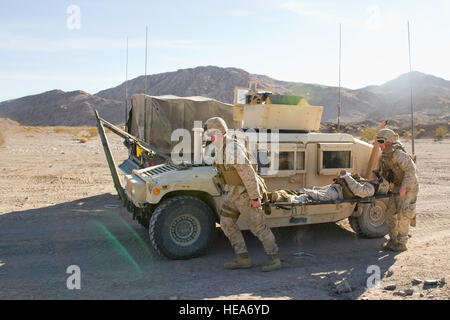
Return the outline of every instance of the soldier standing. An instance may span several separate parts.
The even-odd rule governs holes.
[[[380,163],[381,174],[390,184],[390,190],[398,194],[389,199],[386,215],[386,219],[389,235],[389,241],[383,245],[384,250],[403,251],[407,250],[408,233],[410,224],[415,227],[416,205],[417,196],[419,189],[417,171],[414,161],[407,153],[398,139],[397,135],[391,129],[381,129],[376,136],[382,152]]]
[[[245,147],[238,141],[227,136],[226,133],[228,129],[224,119],[217,117],[206,120],[204,128],[206,133],[218,150],[216,154],[216,159],[217,163],[214,164],[218,170],[221,177],[229,190],[224,201],[220,214],[220,224],[223,231],[229,240],[237,256],[236,258],[229,262],[225,263],[224,268],[231,269],[250,268],[252,265],[241,230],[237,224],[237,220],[241,214],[246,216],[250,223],[250,231],[262,242],[265,251],[268,256],[268,262],[263,266],[262,271],[271,271],[281,268],[281,262],[278,256],[278,248],[276,244],[274,235],[264,221],[264,213],[261,207],[261,202],[263,194],[267,190],[265,184],[262,178],[258,176],[248,157]],[[217,161],[217,155],[223,155],[223,162]]]

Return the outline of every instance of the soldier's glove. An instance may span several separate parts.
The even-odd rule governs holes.
[[[401,186],[399,192],[399,196],[402,197],[406,195],[406,186]]]
[[[261,206],[261,201],[258,197],[255,201],[255,199],[250,200],[250,207],[255,208],[260,208]]]

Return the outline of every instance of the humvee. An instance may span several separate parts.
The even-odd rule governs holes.
[[[196,163],[174,163],[167,154],[157,163],[151,159],[156,159],[161,150],[155,150],[146,128],[146,121],[161,103],[166,103],[166,110],[171,105],[179,107],[182,102],[192,104],[209,101],[204,107],[209,110],[215,102],[214,109],[221,111],[226,121],[234,123],[248,145],[250,135],[257,137],[253,147],[256,151],[256,160],[259,164],[258,172],[264,179],[269,190],[286,189],[327,185],[343,169],[366,177],[369,160],[373,146],[345,133],[318,133],[323,107],[310,105],[302,97],[275,95],[269,90],[262,90],[252,83],[249,88],[236,88],[234,105],[221,104],[217,101],[174,97],[152,97],[141,94],[132,96],[132,105],[125,131],[97,116],[97,125],[116,188],[127,209],[139,223],[148,228],[151,244],[157,252],[171,259],[187,259],[202,255],[213,242],[226,189],[220,182],[216,169],[207,161],[201,125],[194,126],[194,150],[201,150],[200,161],[197,156]],[[360,199],[313,203],[309,205],[269,204],[265,207],[266,222],[270,228],[334,222],[348,218],[351,226],[358,235],[371,238],[384,236],[387,232],[385,217],[387,198],[373,197],[369,200]],[[120,174],[112,157],[105,134],[104,126],[125,138],[125,143],[129,150],[129,158],[119,166]],[[276,148],[267,143],[267,136],[275,132],[279,133]],[[246,217],[240,216],[238,226],[243,230],[249,229]],[[152,114],[150,123],[155,126]],[[202,111],[202,121],[207,119]]]

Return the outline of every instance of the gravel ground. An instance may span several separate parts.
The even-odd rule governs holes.
[[[35,129],[14,127],[2,131],[6,139],[5,145],[0,149],[0,299],[450,299],[448,284],[425,285],[412,283],[413,279],[450,279],[450,219],[448,198],[450,194],[450,141],[415,140],[421,186],[417,207],[417,227],[410,230],[409,251],[401,253],[387,253],[379,249],[385,239],[359,239],[351,230],[346,220],[338,223],[274,229],[283,262],[283,269],[270,273],[260,272],[260,267],[266,260],[261,244],[249,233],[244,234],[248,244],[250,255],[257,266],[247,270],[224,270],[222,264],[234,256],[227,240],[219,229],[212,248],[202,257],[185,261],[173,261],[157,255],[151,247],[148,234],[118,202],[98,136],[80,144],[71,134],[46,128]],[[75,264],[81,269],[81,290],[69,290],[66,285],[68,277],[67,268]],[[377,265],[381,272],[381,281],[378,287],[368,289],[366,284],[369,276],[368,266]],[[126,158],[121,140],[109,135],[116,161]],[[351,288],[350,292],[338,294],[334,290],[345,280]],[[313,256],[296,257],[292,254],[301,251],[309,253]],[[414,289],[411,296],[403,296],[398,294],[410,288]],[[395,290],[384,290],[387,285],[396,285]]]

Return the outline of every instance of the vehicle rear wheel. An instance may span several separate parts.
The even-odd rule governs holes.
[[[149,233],[152,245],[157,252],[171,259],[188,259],[202,255],[213,241],[215,233],[215,223],[214,214],[210,207],[204,202],[197,198],[189,196],[175,196],[164,201],[154,212],[150,220]]]
[[[367,238],[377,238],[384,237],[388,231],[386,223],[385,215],[387,207],[383,201],[377,201],[375,205],[367,204],[363,207],[363,211],[361,216],[357,217],[349,216],[349,222],[352,228],[359,236]]]

